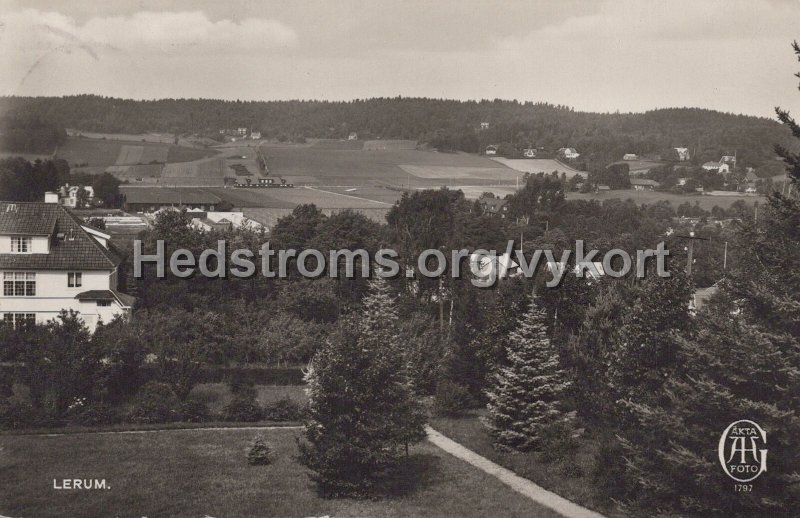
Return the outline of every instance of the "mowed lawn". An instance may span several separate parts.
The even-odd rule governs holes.
[[[51,437],[0,435],[0,516],[84,516],[186,516],[241,517],[278,516],[370,516],[393,517],[433,516],[483,517],[488,516],[519,517],[548,517],[557,515],[525,498],[493,478],[426,442],[411,448],[412,469],[409,476],[397,482],[399,494],[379,500],[325,499],[319,498],[303,467],[296,462],[298,429],[271,429],[262,432],[273,445],[273,464],[266,466],[249,466],[245,458],[248,445],[257,432],[252,430],[196,431],[178,430],[139,434],[87,434]],[[53,478],[105,479],[109,490],[58,490],[53,488]]]
[[[608,514],[612,509],[612,502],[596,490],[593,475],[594,470],[598,469],[596,458],[600,448],[599,439],[586,435],[577,440],[577,448],[566,453],[559,459],[548,459],[544,452],[505,453],[494,448],[486,426],[479,419],[485,415],[485,411],[474,411],[471,415],[457,418],[436,417],[429,423],[434,429],[467,448],[567,499],[582,506]]]

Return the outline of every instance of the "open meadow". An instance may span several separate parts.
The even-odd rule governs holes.
[[[121,434],[76,434],[60,436],[23,435],[0,435],[0,515],[49,517],[80,516],[330,516],[344,517],[367,516],[398,517],[416,516],[509,517],[553,517],[557,515],[523,497],[497,480],[425,442],[411,448],[411,456],[404,475],[398,478],[394,494],[378,500],[324,499],[319,497],[305,470],[296,460],[298,428],[275,428],[261,431],[272,447],[271,465],[251,467],[246,460],[247,447],[259,430],[182,430]],[[73,478],[106,480],[106,489],[86,490],[54,489],[54,482]]]
[[[510,159],[500,157],[491,159],[510,168],[520,172],[525,172],[533,174],[543,173],[548,174],[555,172],[559,174],[564,173],[569,178],[578,174],[584,178],[588,176],[586,172],[575,169],[555,159]]]

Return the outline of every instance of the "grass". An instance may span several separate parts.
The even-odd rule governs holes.
[[[556,515],[514,492],[500,482],[426,443],[412,447],[409,477],[397,481],[398,495],[377,500],[325,499],[318,497],[302,466],[295,461],[297,429],[274,429],[261,431],[273,447],[272,465],[250,467],[245,458],[248,445],[257,432],[246,430],[200,431],[167,431],[149,434],[44,436],[0,436],[0,514],[11,516],[240,516],[370,516],[393,517],[422,516],[459,516],[550,517]],[[53,480],[65,478],[105,479],[109,490],[53,490]]]
[[[56,156],[67,160],[71,166],[75,164],[84,164],[95,167],[122,164],[148,163],[153,160],[175,163],[199,160],[215,155],[216,151],[209,149],[193,148],[155,142],[130,141],[111,139],[106,140],[98,139],[68,137],[66,142],[58,148]]]
[[[561,496],[580,505],[606,513],[610,508],[611,503],[601,495],[596,494],[591,481],[591,474],[595,466],[595,456],[599,450],[598,442],[587,436],[580,438],[578,449],[567,454],[566,458],[549,462],[545,455],[539,452],[505,453],[494,449],[486,427],[480,420],[483,411],[477,411],[464,417],[454,418],[437,417],[432,419],[430,423],[432,427],[449,438],[485,457]]]
[[[579,171],[555,159],[518,159],[494,158],[494,160],[522,173],[527,172],[535,174],[540,173],[549,174],[556,170],[560,175],[563,171],[569,179],[577,174],[585,178],[588,173]]]

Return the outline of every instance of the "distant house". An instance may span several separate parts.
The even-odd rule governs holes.
[[[706,170],[707,171],[714,171],[719,172],[720,167],[720,163],[718,162],[710,161],[708,162],[707,162],[702,165],[702,169]]]
[[[523,156],[526,158],[535,158],[536,156],[536,150],[533,148],[525,148],[523,152]]]
[[[727,156],[723,156],[720,160],[720,163],[730,163],[735,164],[736,162],[736,158],[735,156],[725,155]]]
[[[79,186],[70,186],[67,184],[60,189],[60,203],[65,206],[71,208],[76,208],[78,204],[78,194],[81,187]],[[92,186],[83,186],[82,188],[85,194],[85,200],[88,201],[94,199],[94,191]]]
[[[496,155],[498,150],[497,146],[493,145],[490,145],[486,147],[485,151],[485,155]]]
[[[607,185],[602,184],[598,184],[596,188],[597,191],[609,191],[611,190],[609,186]]]
[[[248,128],[244,127],[239,127],[241,128],[237,128],[237,134],[241,136],[246,136],[248,133]]]
[[[351,132],[348,136],[348,140],[353,141],[358,140],[358,134],[355,132]]]
[[[630,182],[632,186],[635,190],[652,190],[661,185],[657,181],[649,179],[635,178],[631,178]]]
[[[675,147],[674,149],[676,152],[678,161],[682,161],[681,162],[690,160],[690,153],[688,148],[682,147]]]
[[[560,148],[558,151],[558,155],[566,159],[577,159],[580,155],[575,148],[568,147],[570,148]]]
[[[486,197],[482,197],[477,200],[486,214],[494,216],[500,216],[501,218],[505,218],[508,210],[507,201],[503,199]]]
[[[744,192],[750,194],[757,193],[757,189],[754,184],[748,184],[748,186],[745,190]]]
[[[231,222],[226,219],[222,219],[218,221],[213,221],[207,217],[201,217],[197,218],[193,218],[190,225],[195,229],[207,232],[212,230],[223,231],[230,230],[233,226]]]
[[[597,280],[606,274],[605,273],[602,262],[584,261],[572,268],[572,274],[578,274],[581,267],[582,269],[583,277],[588,280]],[[548,268],[553,275],[562,275],[567,267],[567,263],[563,262],[558,262],[552,263],[548,262],[547,264]]]
[[[480,125],[480,129],[483,130],[488,130],[490,127],[490,123],[488,122],[481,122]]]
[[[480,255],[474,253],[469,256],[470,266],[470,270],[479,281],[486,281],[488,284],[493,279],[503,279],[520,275],[519,265],[513,260],[510,254],[506,253],[493,257]]]
[[[250,138],[254,140],[257,140],[262,138],[261,132],[252,131],[250,135]]]
[[[677,185],[681,186],[685,186],[687,182],[688,179],[684,177],[680,178],[678,178],[677,183]]]
[[[697,310],[701,309],[705,305],[711,297],[717,293],[718,289],[719,288],[715,285],[705,288],[700,288],[695,291],[689,302],[689,309],[691,314],[695,314]]]
[[[729,163],[725,162],[720,162],[719,165],[717,172],[721,174],[725,174],[730,172],[730,168]]]
[[[638,160],[638,155],[632,153],[628,153],[623,156],[623,160],[628,161]]]

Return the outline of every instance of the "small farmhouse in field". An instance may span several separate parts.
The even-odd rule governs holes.
[[[358,134],[355,132],[351,132],[348,136],[348,140],[353,141],[358,140]]]
[[[254,140],[257,140],[262,138],[262,136],[261,132],[254,131],[250,133],[250,138]]]
[[[480,129],[483,130],[488,130],[490,126],[489,122],[481,122],[480,125]]]
[[[566,159],[577,159],[580,155],[575,148],[567,147],[569,148],[560,148],[558,151],[558,155]]]
[[[536,150],[533,148],[525,148],[523,152],[523,156],[526,158],[535,158],[536,156]]]
[[[630,182],[632,186],[635,190],[652,190],[661,185],[657,181],[649,179],[635,178],[631,178]]]
[[[486,147],[485,151],[485,155],[496,155],[498,150],[497,146],[493,145],[490,145]]]
[[[632,153],[628,153],[623,156],[623,160],[628,161],[638,160],[638,155]]]

